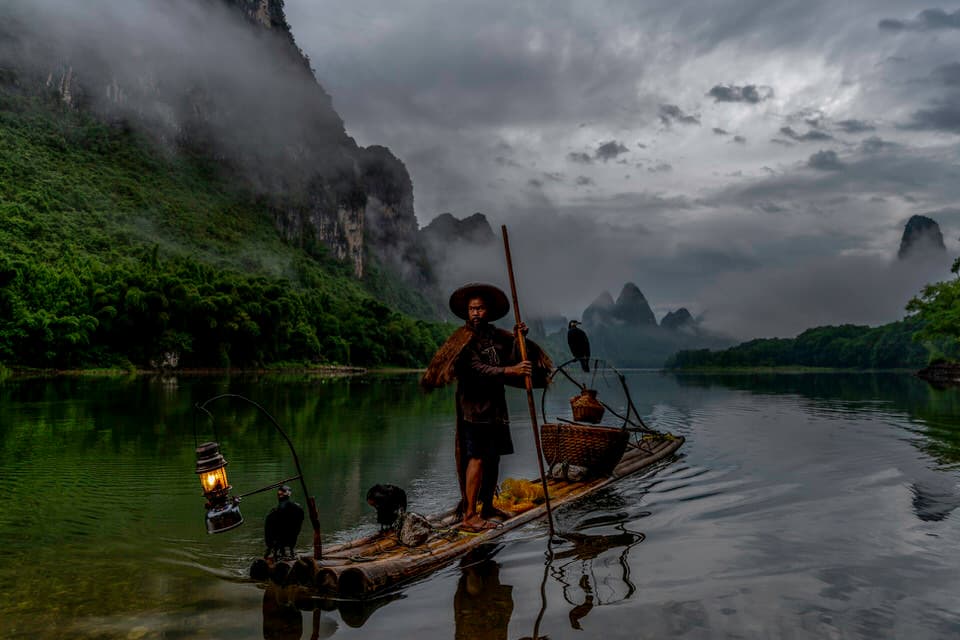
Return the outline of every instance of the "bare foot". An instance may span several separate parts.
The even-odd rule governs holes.
[[[477,516],[471,518],[464,521],[460,526],[461,530],[471,533],[479,533],[487,530],[494,529],[500,526],[498,523],[483,519]]]
[[[504,521],[512,518],[514,514],[492,507],[488,508],[490,509],[484,509],[481,513],[481,517],[488,520],[497,520]]]

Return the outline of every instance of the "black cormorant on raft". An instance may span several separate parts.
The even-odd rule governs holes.
[[[369,505],[375,508],[377,515],[377,520],[382,532],[395,527],[407,508],[407,497],[404,490],[394,485],[386,484],[376,484],[367,491],[366,500]]]
[[[284,485],[277,489],[278,505],[267,514],[264,527],[266,550],[264,557],[272,555],[276,560],[285,557],[295,558],[295,548],[304,518],[304,511],[300,505],[290,499],[292,492],[290,486]]]
[[[428,517],[432,532],[424,543],[411,547],[402,544],[396,532],[390,530],[338,545],[326,547],[319,562],[309,555],[293,560],[258,560],[251,569],[251,577],[257,580],[269,579],[283,585],[298,583],[314,595],[342,598],[362,598],[389,589],[436,570],[481,545],[493,541],[509,531],[547,515],[545,505],[528,504],[525,510],[518,509],[501,526],[478,533],[467,533],[458,529],[459,519],[454,510]],[[683,444],[685,438],[668,434],[648,433],[630,445],[610,474],[585,478],[581,481],[549,480],[549,491],[554,508],[577,500],[669,457]]]
[[[567,340],[572,356],[579,361],[584,372],[589,372],[589,361],[591,353],[589,340],[586,334],[579,326],[581,323],[575,320],[571,320],[568,325]]]

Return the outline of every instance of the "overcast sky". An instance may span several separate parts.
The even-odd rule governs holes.
[[[616,294],[627,279],[641,287],[658,315],[685,305],[713,326],[739,336],[790,335],[815,324],[850,322],[875,324],[901,318],[904,304],[923,282],[947,277],[950,259],[960,248],[960,6],[901,0],[821,1],[730,0],[706,3],[683,0],[618,1],[418,0],[285,0],[294,34],[353,137],[362,145],[386,144],[406,163],[414,182],[416,212],[422,226],[443,211],[462,217],[482,210],[494,225],[508,223],[526,276],[539,306],[574,317],[605,288]],[[941,224],[949,255],[935,264],[894,264],[903,223],[916,213],[928,214]]]

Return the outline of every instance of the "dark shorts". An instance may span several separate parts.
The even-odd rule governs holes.
[[[510,428],[508,424],[491,424],[473,423],[464,421],[460,423],[459,434],[460,454],[468,458],[482,458],[512,454],[514,450],[510,433]]]

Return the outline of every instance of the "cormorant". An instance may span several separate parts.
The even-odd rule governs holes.
[[[277,491],[278,505],[269,512],[265,519],[264,532],[267,549],[264,557],[268,557],[272,553],[275,559],[283,558],[289,549],[289,558],[295,555],[294,549],[304,518],[304,512],[301,506],[289,499],[293,492],[289,486],[283,484]]]
[[[589,372],[590,346],[586,333],[578,327],[581,323],[575,320],[571,320],[568,325],[567,341],[571,352],[574,358],[578,359],[584,372]]]
[[[399,487],[387,484],[377,484],[370,488],[366,497],[367,503],[374,507],[377,513],[377,521],[381,526],[381,532],[396,525],[399,518],[407,509],[407,497],[405,491]]]

